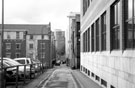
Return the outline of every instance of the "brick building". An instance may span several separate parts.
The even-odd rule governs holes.
[[[38,59],[42,62],[46,63],[49,66],[51,62],[51,57],[50,59],[51,53],[51,48],[50,50],[51,46],[50,48],[51,42],[51,25],[50,23],[45,25],[35,24],[5,24],[4,26],[4,30],[5,30],[9,29],[8,30],[12,31],[16,29],[17,29],[16,31],[22,31],[20,30],[25,29],[26,32],[24,41],[23,43],[21,40],[16,41],[12,41],[13,44],[11,45],[15,47],[16,42],[17,44],[19,43],[23,44],[24,43],[24,45],[25,47],[22,46],[20,50],[20,56],[18,57],[29,57],[33,59]],[[5,43],[11,42],[11,39],[8,39],[8,42],[7,39],[4,39],[4,43],[7,44]],[[16,52],[13,48],[12,51],[12,52]],[[6,57],[9,53],[7,51],[5,53],[7,54]],[[11,34],[13,36],[18,34]],[[5,36],[9,37],[8,35],[4,35],[5,38]],[[15,57],[15,56],[13,57],[11,54],[12,58],[16,58]],[[6,50],[6,47],[4,47],[4,50]],[[24,34],[19,33],[22,35]],[[18,32],[14,32],[16,33]],[[25,52],[25,56],[24,54]],[[4,55],[5,57],[5,54]],[[24,55],[21,55],[22,54]]]
[[[22,57],[26,57],[26,35],[27,31],[24,29],[19,29],[21,30],[16,29],[10,30],[11,29],[8,29],[4,30],[4,35],[3,39],[4,37],[3,42],[3,57],[8,57],[14,59],[12,58]]]

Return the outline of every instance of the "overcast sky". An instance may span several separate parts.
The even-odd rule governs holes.
[[[4,0],[5,2],[5,23],[10,24],[49,24],[47,23],[51,22],[52,30],[56,29],[60,29],[64,30],[68,29],[68,20],[67,16],[68,16],[70,12],[80,12],[80,0]],[[0,10],[0,24],[1,22],[1,8]],[[1,5],[2,0],[0,0],[1,1],[0,4]]]

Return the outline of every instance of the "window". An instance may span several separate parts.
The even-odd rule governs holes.
[[[22,64],[25,64],[25,60],[15,60],[18,62]]]
[[[30,39],[32,40],[33,39],[33,35],[30,35]]]
[[[90,71],[88,69],[88,76],[90,76]]]
[[[99,51],[99,18],[96,22],[96,51]]]
[[[90,28],[88,28],[88,52],[90,52]]]
[[[11,49],[11,43],[6,43],[6,48],[7,50]]]
[[[84,32],[85,38],[85,42],[84,40],[85,44],[85,53],[86,51],[86,46],[87,48],[86,44],[87,46],[86,39],[87,41],[86,35],[86,31]]]
[[[6,53],[6,57],[11,58],[11,53]]]
[[[127,30],[125,32],[127,33],[126,42],[126,48],[135,48],[135,41],[134,43],[135,39],[135,25],[134,27],[135,23],[135,18],[134,20],[135,14],[135,1],[133,0],[128,0],[128,17],[127,18],[129,19],[126,20],[127,24]]]
[[[85,52],[85,33],[83,33],[83,52]]]
[[[115,88],[115,87],[111,85],[110,88]]]
[[[41,49],[45,49],[45,43],[41,43]]]
[[[91,44],[91,50],[93,53],[94,49],[94,25],[93,23],[91,30],[91,39],[92,37],[91,41],[92,39]]]
[[[91,75],[93,77],[96,75],[92,72]]]
[[[21,49],[21,44],[20,43],[16,43],[16,48],[17,50]]]
[[[7,39],[10,39],[11,38],[9,33],[7,31]]]
[[[87,53],[88,49],[88,31],[84,32],[86,33],[85,38],[86,36],[86,42],[85,40],[86,44],[86,48],[85,48]]]
[[[20,39],[19,32],[16,32],[16,39]]]
[[[105,80],[101,79],[101,85],[105,85],[103,86],[107,87],[107,82]]]
[[[16,53],[16,58],[19,58],[20,57],[20,53]]]
[[[29,44],[29,49],[33,49],[33,44]]]
[[[101,43],[102,45],[101,50],[106,50],[106,13],[104,13],[101,17],[101,37],[102,35],[101,39]]]
[[[95,80],[100,81],[99,75],[98,77],[96,74]]]
[[[116,2],[113,6],[112,4],[112,9],[111,7],[112,11],[111,16],[112,14],[111,18],[112,24],[112,49],[119,49],[120,48],[119,43],[120,45],[120,35],[119,30],[120,32],[119,28],[120,30],[120,24],[119,26],[120,20],[119,16],[120,18],[119,14],[120,16],[120,2]]]
[[[41,58],[45,58],[45,53],[41,53]]]

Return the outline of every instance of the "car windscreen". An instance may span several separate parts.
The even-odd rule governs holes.
[[[18,62],[22,64],[25,64],[25,60],[15,60]]]

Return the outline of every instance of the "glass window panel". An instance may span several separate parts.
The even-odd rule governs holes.
[[[121,23],[120,22],[120,16],[119,18],[120,12],[120,2],[118,2],[117,5],[117,12],[118,10],[117,17],[118,23],[117,24]]]
[[[128,32],[127,37],[127,48],[132,48],[133,44],[133,30],[132,21],[129,21],[128,23],[128,27],[127,34]]]
[[[133,0],[134,4],[134,17],[135,15],[135,0]]]
[[[132,18],[132,17],[133,9],[132,11],[133,7],[133,3],[132,5],[133,1],[134,0],[128,0],[128,19],[131,18]]]
[[[114,17],[115,21],[114,19],[114,25],[118,24],[117,23],[117,6],[115,4],[114,9]]]

